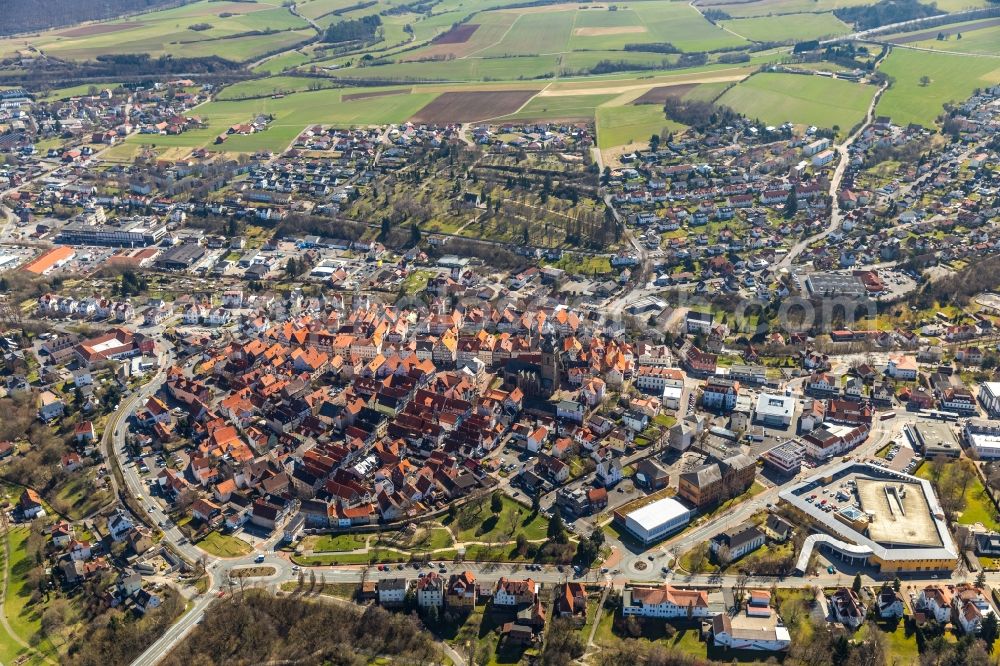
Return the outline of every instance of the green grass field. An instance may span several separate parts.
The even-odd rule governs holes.
[[[638,106],[603,107],[597,108],[597,125],[598,147],[604,149],[640,142],[648,142],[652,134],[660,134],[664,131],[675,131],[683,126],[666,119],[661,106],[653,104],[646,104]]]
[[[50,657],[56,657],[57,649],[41,630],[41,604],[32,604],[30,600],[33,590],[29,585],[28,574],[35,565],[29,558],[25,546],[29,533],[29,528],[22,527],[11,530],[8,534],[10,549],[9,577],[4,604],[4,612],[13,631],[24,640],[35,647],[38,651]],[[4,652],[10,651],[17,644],[4,645]]]
[[[749,78],[730,89],[719,100],[720,104],[727,105],[751,118],[756,118],[771,124],[779,124],[786,121],[828,128],[837,126],[843,134],[863,119],[868,105],[877,89],[871,86],[820,77],[789,74],[763,73]]]
[[[198,547],[210,554],[219,557],[237,557],[249,554],[252,550],[251,546],[246,542],[234,536],[221,534],[220,532],[213,531],[200,541],[196,543]]]
[[[314,537],[308,537],[304,540],[303,545],[304,549],[316,552],[343,552],[364,549],[366,542],[365,535],[357,534],[342,534],[340,535],[322,535]]]
[[[749,40],[763,42],[800,41],[850,33],[851,28],[831,13],[803,13],[763,17],[739,19],[724,22],[725,27]]]
[[[962,38],[958,40],[957,36],[952,36],[945,40],[940,41],[936,39],[914,42],[907,45],[935,50],[959,52],[958,53],[995,55],[1000,54],[1000,25],[962,33]]]
[[[539,514],[532,515],[530,508],[525,507],[505,496],[503,500],[503,508],[499,518],[490,512],[488,500],[478,515],[479,520],[470,526],[462,528],[459,521],[451,527],[460,542],[476,541],[485,542],[495,539],[500,539],[504,537],[507,524],[506,516],[511,512],[516,513],[516,525],[515,534],[524,534],[528,540],[545,539],[548,522],[544,517]]]
[[[261,79],[255,79],[238,82],[223,89],[215,98],[220,101],[238,100],[246,97],[301,92],[322,88],[328,88],[333,87],[333,83],[316,77],[288,76],[277,75]]]
[[[964,100],[976,89],[1000,83],[1000,60],[989,58],[977,58],[895,48],[881,66],[881,70],[895,79],[893,84],[880,99],[877,109],[878,114],[889,116],[896,124],[903,125],[914,122],[929,128],[934,126],[935,119],[941,114],[945,103]],[[921,76],[928,76],[931,82],[926,86],[920,85]]]
[[[598,94],[596,95],[572,95],[552,97],[537,96],[532,99],[518,112],[504,117],[506,119],[594,119],[597,107],[615,98],[616,94]]]

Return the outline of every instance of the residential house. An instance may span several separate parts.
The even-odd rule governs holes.
[[[692,619],[706,618],[710,616],[708,597],[706,591],[676,588],[668,584],[660,586],[627,586],[622,593],[622,614],[642,617]]]

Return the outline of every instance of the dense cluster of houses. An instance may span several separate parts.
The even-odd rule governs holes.
[[[533,457],[517,478],[525,487],[558,486],[570,480],[570,461],[591,458],[601,486],[612,486],[622,478],[621,458],[639,435],[666,437],[666,432],[649,430],[663,406],[659,397],[634,399],[630,409],[602,417],[593,412],[605,399],[607,387],[618,389],[644,365],[665,365],[670,357],[667,348],[624,343],[593,334],[575,311],[562,307],[523,311],[485,307],[450,311],[437,306],[429,315],[357,300],[352,307],[314,311],[274,323],[261,313],[242,316],[240,338],[177,340],[182,358],[190,357],[194,369],[171,368],[162,394],[149,399],[135,417],[157,448],[173,440],[182,419],[190,429],[192,453],[187,470],[163,470],[158,481],[169,497],[190,497],[191,491],[208,502],[208,522],[255,520],[258,507],[269,504],[285,508],[285,517],[297,507],[310,527],[344,526],[416,516],[481,489],[498,463],[484,460],[485,453],[509,441]],[[555,404],[546,400],[558,391],[562,398]]]

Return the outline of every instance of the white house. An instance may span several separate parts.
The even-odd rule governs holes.
[[[612,487],[623,479],[623,470],[618,458],[611,458],[610,460],[606,459],[599,462],[596,468],[595,474],[597,481],[607,487]]]
[[[92,554],[91,545],[89,541],[82,541],[74,540],[70,542],[69,549],[70,558],[77,561],[84,561],[90,558]]]
[[[979,633],[983,619],[990,615],[996,616],[996,612],[984,595],[981,589],[969,584],[960,584],[955,587],[953,595],[952,602],[959,624],[962,628],[964,633],[971,634]]]
[[[900,354],[890,354],[886,372],[891,377],[905,381],[915,380],[917,378],[918,366],[916,358],[912,355]]]
[[[711,538],[709,542],[710,551],[718,555],[724,552],[730,561],[736,560],[764,545],[765,541],[765,534],[755,524],[747,523],[724,531]]]
[[[444,601],[444,588],[445,586],[443,578],[436,572],[431,572],[424,577],[418,580],[417,587],[417,600],[418,606],[424,608],[435,607],[442,608]]]
[[[790,632],[783,624],[780,617],[770,607],[770,594],[764,591],[755,590],[750,592],[750,598],[745,611],[732,616],[727,613],[720,613],[714,617],[712,631],[714,644],[718,647],[733,649],[773,652],[779,652],[789,649],[791,642]]]
[[[557,404],[556,415],[558,419],[569,420],[582,424],[586,411],[586,407],[582,401],[570,400],[562,400]]]
[[[932,617],[939,623],[945,623],[950,621],[952,610],[952,603],[953,597],[952,592],[948,587],[940,585],[930,585],[922,589],[917,599],[916,604],[917,609]]]
[[[512,580],[501,577],[498,581],[493,594],[493,606],[501,606],[514,607],[532,603],[539,591],[539,584],[529,578],[525,580]]]
[[[548,437],[548,430],[545,426],[539,427],[526,438],[526,447],[529,452],[537,453],[543,447]]]
[[[889,586],[885,586],[879,590],[876,598],[877,610],[879,617],[883,619],[896,618],[901,618],[904,614],[904,606],[902,596]]]
[[[132,521],[123,512],[117,512],[107,520],[107,529],[113,541],[118,542],[124,540],[134,525]]]
[[[65,408],[63,401],[51,391],[46,390],[39,395],[38,402],[38,415],[41,420],[47,422],[63,416]]]
[[[626,587],[622,594],[622,609],[623,615],[660,618],[706,618],[710,616],[707,592],[700,590],[680,589],[667,584],[661,586],[636,586]]]
[[[865,616],[865,610],[860,600],[851,588],[840,587],[830,596],[830,604],[834,619],[839,622],[852,629],[856,629],[863,623]]]
[[[391,578],[379,580],[377,584],[378,599],[380,604],[386,606],[398,606],[404,603],[408,582],[406,578]]]

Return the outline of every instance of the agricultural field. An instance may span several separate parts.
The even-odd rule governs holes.
[[[790,14],[817,13],[829,12],[839,8],[871,4],[870,0],[753,0],[746,2],[739,0],[703,0],[698,3],[698,7],[703,10],[716,9],[724,12],[735,18],[750,17],[764,17]],[[981,0],[969,0],[974,3]]]
[[[1000,25],[1000,19],[993,18],[954,23],[935,27],[896,33],[887,36],[887,41],[896,44],[914,45],[922,47],[934,41],[939,49],[946,50],[936,38],[940,35],[946,38],[957,37],[960,33],[963,39],[972,35],[977,32]]]
[[[922,41],[912,42],[912,46],[934,50],[947,51],[976,55],[997,55],[1000,51],[1000,19],[994,25],[972,31],[959,31],[954,35],[940,41],[935,38]],[[957,38],[960,33],[961,38]]]
[[[315,31],[302,19],[291,14],[287,8],[257,2],[212,2],[204,1],[116,21],[51,30],[32,37],[19,37],[0,40],[0,54],[8,54],[30,44],[50,55],[73,60],[88,60],[104,54],[145,53],[154,56],[196,57],[213,55],[236,61],[246,61],[272,51],[288,48],[315,36]]]
[[[591,121],[595,118],[596,109],[601,105],[615,98],[615,94],[583,94],[555,97],[550,97],[538,95],[531,99],[520,111],[503,117],[506,120],[538,120]]]
[[[877,107],[878,113],[889,117],[897,124],[915,123],[932,128],[945,103],[967,99],[974,89],[1000,83],[1000,60],[994,59],[935,53],[910,49],[895,48],[879,69],[895,79],[894,83],[882,96]],[[922,76],[927,76],[931,81],[925,86],[920,83]]]
[[[842,135],[864,118],[868,106],[877,89],[873,86],[822,77],[790,74],[765,73],[753,76],[731,88],[719,99],[719,103],[730,107],[748,116],[770,124],[780,124],[787,121],[801,125],[813,125],[826,128],[838,128]]]
[[[748,40],[760,42],[794,42],[840,35],[851,32],[851,28],[831,13],[803,13],[729,20],[723,23],[726,28]]]
[[[684,127],[665,118],[662,106],[651,104],[617,107],[607,106],[597,108],[597,124],[598,146],[603,150],[609,148],[647,142],[652,134],[661,134],[665,131],[675,131]]]
[[[279,75],[260,79],[255,79],[238,82],[223,89],[215,98],[220,101],[237,100],[253,97],[268,96],[278,94],[286,94],[333,87],[333,83],[316,77],[306,77],[284,76]]]
[[[494,91],[444,92],[410,118],[415,123],[444,124],[451,122],[462,122],[486,120],[503,116],[516,112],[535,95],[535,90],[504,90]]]

